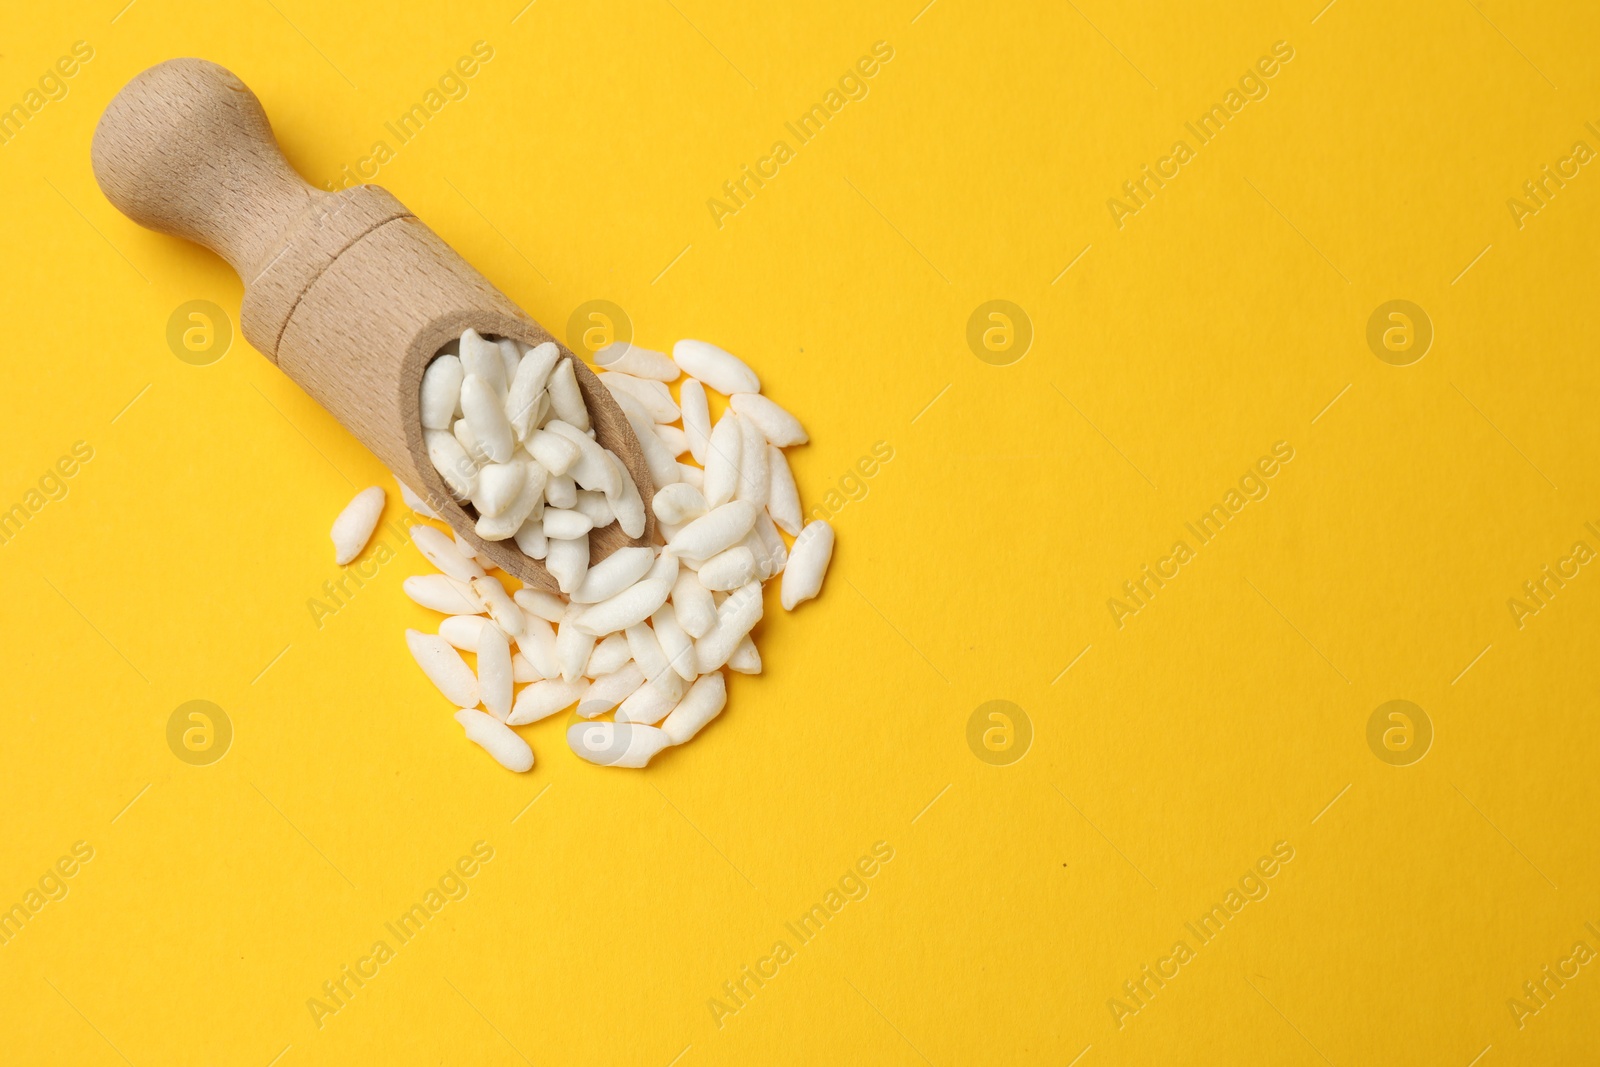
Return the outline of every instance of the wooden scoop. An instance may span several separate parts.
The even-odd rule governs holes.
[[[109,104],[92,139],[92,163],[98,183],[112,204],[139,224],[202,244],[226,258],[246,285],[239,318],[244,337],[317,400],[484,556],[524,582],[552,591],[558,586],[541,562],[525,556],[512,541],[484,541],[474,533],[475,518],[455,502],[425,453],[420,415],[420,384],[425,367],[439,349],[470,326],[485,336],[508,337],[531,346],[557,340],[498,290],[387,191],[372,184],[330,193],[308,184],[284,159],[260,101],[233,73],[209,61],[187,58],[164,61],[134,77]],[[622,409],[581,359],[572,360],[599,444],[620,457],[646,504],[646,530],[630,540],[615,522],[590,534],[592,561],[621,547],[651,542],[653,484],[640,446]]]

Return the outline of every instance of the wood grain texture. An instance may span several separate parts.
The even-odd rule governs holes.
[[[308,185],[284,159],[259,100],[234,74],[215,64],[195,58],[166,61],[137,75],[112,100],[98,124],[91,147],[92,165],[103,192],[116,207],[141,225],[202,244],[226,258],[247,285],[290,239],[292,234],[329,194]]]
[[[301,298],[327,267],[355,242],[386,222],[412,215],[393,195],[377,186],[359,186],[333,195],[294,232],[293,239],[248,282],[241,308],[241,327],[248,341],[275,362],[281,337]]]
[[[484,278],[419,220],[409,217],[388,222],[349,247],[308,289],[283,335],[278,351],[279,366],[374,450],[381,460],[487,557],[520,579],[553,591],[556,584],[540,562],[529,559],[511,542],[483,542],[472,531],[473,521],[453,499],[425,454],[420,411],[420,384],[423,371],[438,349],[470,326],[487,336],[506,336],[530,345],[556,339]],[[655,493],[648,466],[624,412],[582,360],[574,358],[575,371],[599,442],[619,456],[646,500]],[[654,518],[647,507],[646,529],[640,539],[629,539],[615,523],[591,533],[591,559],[597,561],[626,545],[646,543],[655,533]]]
[[[109,104],[95,132],[91,155],[96,178],[109,200],[137,223],[202,244],[227,259],[246,284],[239,321],[246,339],[307,391],[486,557],[523,582],[553,591],[558,587],[541,562],[525,556],[513,542],[485,542],[474,533],[474,519],[451,496],[426,456],[420,419],[420,387],[423,370],[439,348],[470,326],[485,336],[509,337],[531,346],[552,340],[572,359],[598,442],[621,458],[646,504],[646,527],[640,538],[628,538],[615,522],[591,533],[591,560],[596,562],[622,546],[651,543],[656,521],[648,505],[655,492],[642,449],[622,410],[588,367],[386,191],[373,185],[332,193],[311,187],[284,160],[259,99],[231,72],[205,60],[176,58],[138,74]]]

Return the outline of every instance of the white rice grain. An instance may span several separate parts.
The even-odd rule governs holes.
[[[679,476],[678,480],[704,492],[705,481],[703,468],[679,462],[678,469]]]
[[[463,381],[461,393],[461,405],[465,423],[490,460],[496,463],[505,463],[511,458],[516,442],[511,426],[506,417],[503,397],[491,384],[475,374],[468,374]]]
[[[661,728],[673,745],[679,745],[688,741],[724,709],[726,702],[726,681],[719,671],[699,677],[662,724]]]
[[[597,643],[591,655],[587,666],[583,673],[590,678],[597,678],[614,672],[631,660],[631,650],[628,644],[625,633],[613,633]]]
[[[451,433],[466,455],[470,457],[476,465],[488,462],[490,457],[486,448],[473,432],[465,417],[456,420],[451,427]]]
[[[652,480],[658,487],[676,482],[678,465],[674,454],[664,446],[656,435],[652,424],[631,413],[626,417],[634,433]]]
[[[734,672],[749,675],[758,675],[762,673],[762,661],[758,650],[751,637],[747,634],[736,647],[727,664],[728,668]]]
[[[683,527],[668,543],[669,551],[684,559],[702,561],[739,543],[753,526],[758,509],[748,501],[734,500],[717,507]]]
[[[532,668],[543,678],[554,678],[561,674],[555,630],[547,620],[524,611],[524,632],[516,638],[517,646]]]
[[[662,353],[625,342],[614,342],[603,347],[595,353],[594,361],[596,365],[605,369],[661,382],[672,382],[680,376],[679,366]]]
[[[543,469],[536,464],[529,462],[524,465],[526,477],[516,499],[499,515],[481,515],[474,526],[474,532],[484,540],[499,541],[511,539],[538,506],[545,487],[545,475]]]
[[[519,459],[514,458],[504,463],[490,462],[480,469],[478,487],[472,498],[472,504],[480,515],[491,517],[500,516],[508,510],[522,492],[527,479],[527,464]]]
[[[602,493],[586,490],[578,492],[574,509],[588,517],[593,528],[602,528],[610,524],[615,518],[609,502]]]
[[[530,435],[536,422],[539,398],[544,394],[550,373],[559,358],[559,348],[552,342],[546,342],[534,348],[520,358],[505,401],[505,413],[518,441],[525,441]]]
[[[589,539],[585,537],[572,540],[550,540],[545,566],[556,580],[562,592],[570,595],[581,584],[588,569],[589,551]]]
[[[472,591],[483,604],[488,614],[505,633],[512,637],[520,637],[524,631],[524,618],[520,608],[516,605],[499,580],[491,575],[472,578],[468,583]]]
[[[820,590],[830,561],[835,539],[831,526],[825,520],[816,520],[806,525],[792,546],[782,578],[781,601],[784,609],[792,611],[798,604],[817,595]]]
[[[660,523],[681,524],[705,514],[708,509],[708,504],[700,490],[686,483],[678,482],[659,488],[650,507]]]
[[[419,552],[438,570],[461,581],[466,581],[484,574],[482,567],[471,557],[463,554],[449,536],[431,526],[417,525],[410,528],[411,537]]]
[[[479,630],[477,654],[477,671],[480,700],[485,710],[499,720],[506,720],[512,706],[513,672],[509,642],[498,626],[488,625]]]
[[[578,605],[573,605],[557,630],[555,644],[555,656],[560,675],[565,681],[576,682],[583,677],[583,672],[592,654],[596,640],[594,635],[586,632],[574,624],[574,620],[586,610]]]
[[[518,694],[507,720],[507,725],[522,725],[542,720],[573,704],[587,687],[586,683],[560,680],[545,680],[531,683]]]
[[[696,670],[703,674],[718,670],[724,665],[742,639],[762,617],[764,605],[759,584],[753,582],[731,594],[718,608],[716,623],[707,634],[696,640]]]
[[[669,425],[656,425],[654,429],[655,436],[675,460],[689,451],[687,436],[683,430]]]
[[[696,658],[694,652],[693,640],[677,621],[675,607],[669,602],[656,611],[651,618],[654,635],[671,668],[686,681],[693,681],[695,677]]]
[[[529,771],[534,764],[534,755],[529,745],[517,733],[495,718],[481,711],[470,709],[461,709],[456,712],[454,718],[463,726],[467,738],[481,747],[506,769],[519,773]]]
[[[449,430],[457,410],[464,373],[460,359],[452,354],[433,359],[424,371],[420,387],[420,412],[422,425],[428,429]]]
[[[566,604],[559,596],[530,587],[525,587],[513,593],[513,601],[531,614],[550,622],[559,622],[566,610]]]
[[[732,499],[740,484],[739,469],[742,457],[743,435],[736,412],[725,412],[712,431],[707,445],[704,478],[704,495],[710,507],[716,508]]]
[[[754,579],[756,574],[755,557],[750,548],[743,545],[736,545],[706,560],[698,570],[698,579],[705,588],[714,592],[721,591],[726,592],[739,588]]]
[[[712,430],[707,396],[702,383],[694,378],[687,378],[680,388],[679,400],[684,431],[690,452],[697,464],[706,464],[707,446]]]
[[[687,684],[676,672],[669,670],[655,678],[648,680],[618,706],[615,716],[617,722],[640,723],[652,726],[665,718],[681,699]]]
[[[566,475],[580,457],[579,447],[573,442],[554,432],[544,429],[535,429],[528,434],[525,446],[531,457],[553,475]]]
[[[569,540],[586,536],[594,525],[591,519],[581,511],[549,508],[544,513],[544,532],[548,539]]]
[[[429,460],[454,498],[459,501],[468,500],[476,486],[476,466],[452,433],[444,430],[424,430],[423,437]]]
[[[408,647],[422,671],[446,698],[458,706],[472,707],[479,703],[479,689],[477,679],[460,655],[445,639],[435,634],[427,634],[408,628],[406,635]]]
[[[495,627],[492,621],[480,615],[453,615],[441,620],[438,633],[457,649],[475,653],[479,651],[480,633],[486,627]]]
[[[542,526],[542,521],[529,517],[512,537],[521,552],[534,560],[544,560],[548,553],[548,541]]]
[[[581,585],[572,593],[572,603],[591,604],[610,598],[643,578],[653,565],[656,553],[650,548],[642,546],[628,546],[617,550],[588,570]]]
[[[570,474],[562,475],[553,475],[548,476],[545,494],[549,506],[557,508],[572,508],[576,503],[578,490],[574,479]]]
[[[460,360],[466,376],[477,376],[490,386],[499,397],[504,397],[508,383],[505,377],[505,365],[499,346],[494,342],[486,340],[475,329],[467,328],[460,338]]]
[[[639,402],[648,413],[653,421],[659,423],[670,423],[679,420],[680,412],[665,384],[659,381],[639,378],[624,373],[604,372],[599,375],[600,379],[615,395],[619,391],[625,392]]]
[[[518,368],[522,350],[514,340],[507,338],[500,338],[496,343],[500,351],[508,390]]]
[[[576,628],[600,637],[624,629],[648,618],[664,603],[671,591],[672,582],[646,579],[611,597],[587,608],[575,621]]]
[[[579,697],[575,714],[586,719],[591,719],[616,707],[634,693],[645,681],[644,674],[635,663],[628,662],[614,671],[597,677]]]
[[[650,625],[642,622],[628,627],[625,632],[633,661],[641,670],[648,681],[655,681],[672,669],[668,658]]]
[[[803,444],[808,441],[808,435],[797,418],[771,400],[757,393],[739,393],[730,397],[730,408],[759,428],[767,442],[780,448]]]
[[[589,430],[590,418],[579,387],[571,359],[563,358],[556,365],[549,378],[547,386],[553,411],[559,419],[581,430]]]
[[[581,758],[596,765],[629,768],[643,768],[671,741],[663,730],[648,726],[600,721],[575,723],[567,730],[567,741],[573,752]]]
[[[610,498],[621,492],[622,487],[610,460],[610,454],[574,424],[559,419],[548,422],[546,429],[565,438],[578,448],[580,456],[567,472],[575,483],[585,489],[600,491]],[[561,503],[551,496],[550,503],[558,507],[570,507],[572,503]]]
[[[607,452],[606,456],[614,469],[621,488],[616,495],[607,494],[607,498],[616,516],[616,522],[628,537],[638,537],[643,534],[646,526],[645,508],[639,490],[619,458]]]
[[[483,613],[487,607],[467,583],[443,574],[406,577],[402,584],[402,591],[415,602],[424,607],[450,615]]]
[[[384,490],[378,486],[372,486],[357,493],[332,524],[331,536],[336,552],[336,563],[341,566],[348,564],[361,554],[376,527],[384,507],[386,496]]]
[[[757,580],[764,582],[781,573],[786,566],[788,555],[787,547],[768,513],[764,511],[758,514],[752,530],[743,543],[751,549],[755,556]]]
[[[760,392],[760,380],[754,371],[740,359],[717,346],[698,340],[680,340],[673,346],[673,360],[684,372],[726,395]]]
[[[512,654],[511,659],[514,683],[522,683],[543,680],[544,676],[537,671],[521,652]]]
[[[790,467],[784,454],[775,446],[768,445],[767,451],[769,482],[767,509],[776,525],[792,536],[798,535],[802,526],[802,510],[797,487]]]
[[[760,429],[748,419],[738,416],[741,434],[738,498],[747,500],[759,508],[766,508],[770,493],[770,480],[767,457],[768,445]]]
[[[712,594],[699,581],[695,573],[686,569],[678,575],[671,596],[677,622],[692,638],[699,638],[709,631],[716,621],[716,607]]]

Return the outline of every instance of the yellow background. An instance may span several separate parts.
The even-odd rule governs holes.
[[[533,1063],[977,1063],[1566,1064],[1595,1054],[1600,982],[1591,963],[1520,1029],[1505,1003],[1600,924],[1594,647],[1600,592],[1591,564],[1519,630],[1506,602],[1600,521],[1593,322],[1600,185],[1592,163],[1519,230],[1505,202],[1600,124],[1600,19],[1579,5],[1351,0],[1200,5],[904,3],[343,3],[9,4],[0,103],[17,101],[77,39],[96,55],[0,152],[6,387],[0,391],[0,508],[16,503],[80,439],[95,456],[0,552],[5,688],[0,903],[17,902],[76,840],[96,854],[0,953],[0,1019],[9,1063]],[[399,589],[424,564],[409,546],[319,631],[305,606],[336,575],[327,528],[356,487],[393,483],[373,457],[243,340],[209,367],[181,363],[164,341],[168,315],[193,298],[237,311],[241,284],[212,254],[136,227],[103,200],[87,163],[98,114],[133,73],[170,56],[201,55],[230,67],[260,95],[293,164],[320,185],[356,159],[478,39],[495,55],[377,179],[552,330],[587,299],[616,301],[651,348],[702,336],[745,356],[813,437],[791,456],[807,504],[817,503],[881,440],[895,455],[834,518],[839,544],[824,595],[793,615],[771,610],[759,633],[766,674],[733,679],[729,710],[694,743],[637,774],[582,765],[564,748],[562,716],[527,729],[539,765],[511,776],[470,745],[408,655],[400,631],[436,624]],[[496,850],[469,887],[319,1030],[305,1005],[480,839]],[[1296,850],[1269,888],[1120,1029],[1107,1005],[1279,840]],[[1281,39],[1295,58],[1121,230],[1105,204]],[[717,228],[705,204],[881,40],[895,57],[744,209]],[[1280,439],[1296,458],[1120,630],[1106,605]],[[1397,297],[1425,308],[1436,337],[1420,363],[1390,367],[1366,346],[1368,315]],[[167,717],[191,698],[222,706],[236,733],[220,763],[189,767],[166,746]],[[1424,708],[1436,737],[1420,763],[1390,767],[1367,747],[1367,717],[1390,698]],[[968,316],[991,298],[1025,308],[1036,338],[1020,362],[989,366],[965,342]],[[994,698],[1020,705],[1035,733],[1022,761],[993,767],[968,750],[967,719]],[[895,856],[809,945],[784,930],[880,840]],[[782,938],[796,957],[720,1027],[706,1003]]]

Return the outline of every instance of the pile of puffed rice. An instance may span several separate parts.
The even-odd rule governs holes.
[[[553,343],[530,347],[468,331],[436,355],[424,373],[420,408],[429,458],[484,540],[513,540],[525,554],[544,561],[561,594],[507,586],[464,539],[427,524],[412,527],[413,542],[440,573],[406,579],[403,590],[418,604],[445,614],[436,635],[407,630],[407,642],[422,671],[453,704],[467,735],[510,771],[530,770],[534,752],[514,728],[574,707],[581,720],[566,732],[570,748],[590,763],[642,768],[666,746],[685,743],[724,708],[727,690],[722,669],[759,674],[762,660],[749,634],[763,614],[762,583],[780,576],[785,610],[818,594],[831,556],[835,535],[825,520],[803,525],[799,494],[782,449],[808,441],[800,421],[760,393],[760,379],[741,359],[704,341],[679,341],[671,357],[632,345],[613,345],[595,354],[600,376],[634,429],[657,490],[649,505],[657,520],[658,544],[622,548],[590,567],[589,532],[615,522],[632,538],[645,531],[644,503],[621,461],[596,443],[571,364]],[[382,512],[384,492],[375,486],[358,495],[333,525],[336,556],[341,565],[359,556]],[[713,426],[707,387],[728,397],[727,409]],[[404,484],[401,493],[413,510],[432,519],[439,516]],[[475,672],[460,654],[476,656]]]

